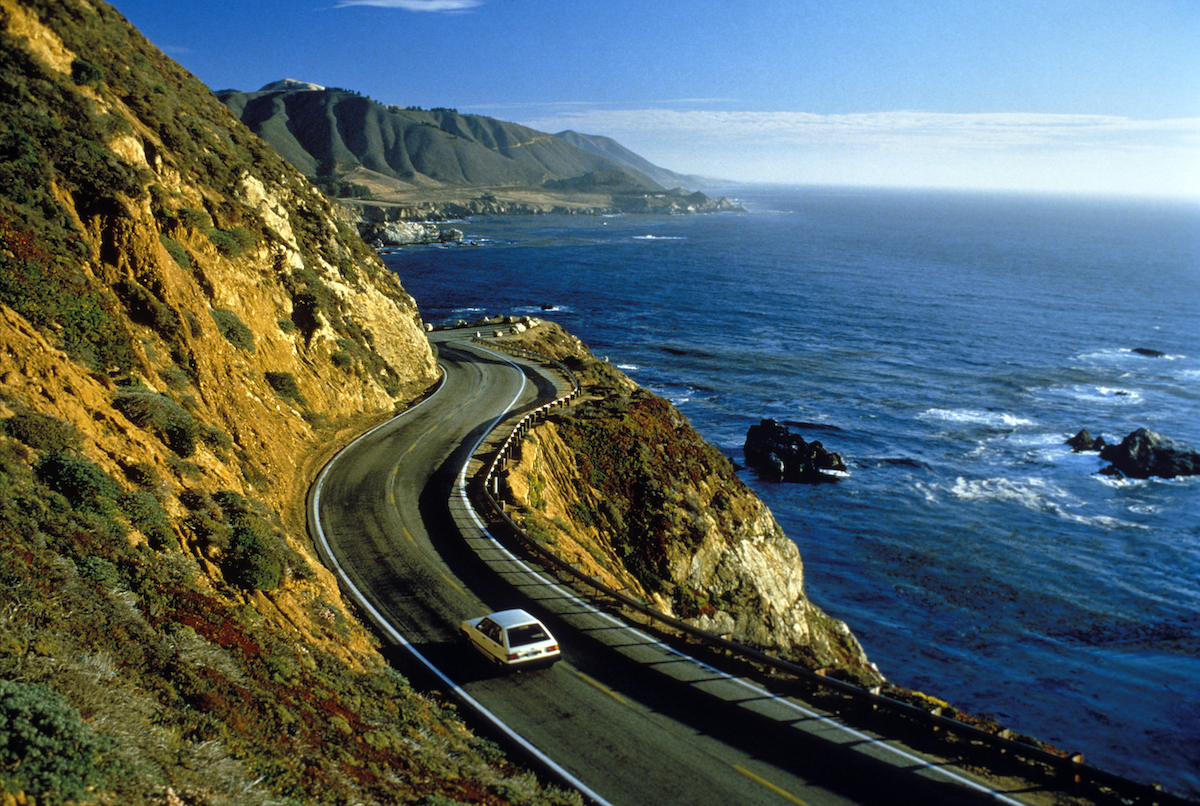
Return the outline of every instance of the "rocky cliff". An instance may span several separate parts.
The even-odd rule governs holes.
[[[640,388],[609,364],[596,360],[578,340],[548,322],[521,335],[521,343],[560,360],[575,371],[585,389],[581,403],[553,415],[532,430],[520,448],[519,461],[506,472],[505,484],[526,531],[590,574],[644,599],[661,611],[719,635],[872,686],[883,680],[845,624],[828,616],[805,596],[802,560],[795,544],[785,535],[764,503],[739,479],[731,462],[698,434],[671,403]]]
[[[117,11],[97,0],[0,0],[0,586],[0,795],[5,803],[394,803],[433,799],[477,802],[575,802],[576,796],[546,790],[469,732],[455,715],[390,670],[311,550],[304,526],[303,497],[318,466],[347,436],[423,393],[437,378],[436,366],[413,300],[318,190],[229,114],[206,88],[152,46]]]

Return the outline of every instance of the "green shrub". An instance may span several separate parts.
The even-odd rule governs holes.
[[[227,257],[235,257],[241,254],[241,247],[237,240],[231,233],[221,230],[212,230],[209,234],[209,239],[216,247],[219,253]]]
[[[222,255],[229,257],[236,257],[253,248],[257,243],[257,238],[250,230],[243,226],[238,226],[228,230],[212,229],[208,231],[208,237]]]
[[[175,240],[165,235],[160,234],[159,239],[163,246],[179,266],[184,269],[190,270],[192,266],[190,258],[186,250]]]
[[[175,391],[181,391],[189,386],[190,380],[188,374],[184,370],[177,366],[166,366],[158,369],[158,377],[165,383],[167,387]]]
[[[103,754],[111,747],[111,740],[92,731],[82,720],[78,712],[59,693],[44,685],[0,679],[0,787],[9,792],[20,792],[57,802],[93,798],[89,788],[104,783],[105,775],[101,763]]]
[[[284,550],[280,539],[275,536],[271,523],[260,509],[262,505],[256,505],[234,491],[224,490],[211,496],[221,508],[228,522],[230,535],[229,548],[224,558],[223,569],[230,581],[239,586],[248,589],[271,590],[277,588],[282,578]]]
[[[133,128],[128,119],[120,115],[112,114],[105,114],[100,116],[97,120],[98,125],[102,132],[109,137],[115,137],[129,135],[133,133]]]
[[[246,251],[254,248],[257,244],[257,239],[253,232],[243,226],[237,226],[228,231],[235,239],[242,251]]]
[[[252,530],[238,526],[234,528],[231,539],[230,551],[225,564],[225,570],[235,584],[247,589],[274,590],[279,586],[282,574],[282,564],[263,538]]]
[[[191,230],[196,230],[207,233],[213,230],[213,222],[211,217],[207,212],[190,208],[180,208],[176,214],[180,222],[186,227]]]
[[[178,548],[178,542],[168,516],[161,503],[147,490],[135,490],[124,493],[118,502],[121,509],[126,515],[132,525],[145,535],[151,546],[156,549],[171,549]]]
[[[93,555],[84,558],[77,563],[77,569],[80,576],[98,583],[104,587],[111,589],[119,587],[122,582],[117,566],[109,559]]]
[[[99,86],[104,80],[105,76],[103,70],[95,65],[81,58],[77,58],[72,61],[71,69],[72,79],[76,85],[82,85]]]
[[[232,439],[227,433],[217,426],[206,424],[201,427],[199,437],[208,446],[213,449],[222,449],[227,450],[232,447]]]
[[[126,279],[115,283],[114,288],[125,303],[131,319],[136,322],[149,327],[169,342],[181,340],[183,333],[183,321],[175,309],[160,300],[143,286],[135,281]]]
[[[79,434],[71,424],[51,416],[36,412],[18,412],[4,423],[7,433],[32,448],[41,452],[60,451],[70,448],[78,447],[80,440]]]
[[[227,309],[211,309],[210,313],[219,330],[226,339],[236,347],[251,353],[255,352],[254,336],[251,330],[244,323],[236,313]]]
[[[299,389],[293,374],[286,372],[266,372],[263,376],[278,396],[286,400],[292,400],[303,405],[306,401]]]
[[[64,496],[71,505],[80,510],[106,515],[110,512],[111,506],[123,493],[121,486],[101,468],[88,460],[70,456],[61,452],[53,452],[44,457],[37,467],[37,474],[48,487]]]
[[[183,459],[195,454],[195,441],[201,430],[200,424],[178,404],[161,394],[143,391],[120,392],[113,400],[113,405],[138,426],[155,432],[163,442]]]

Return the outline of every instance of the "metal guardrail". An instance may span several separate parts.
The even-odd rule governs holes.
[[[953,732],[968,742],[990,747],[997,755],[1023,759],[1050,769],[1055,777],[1081,788],[1089,784],[1097,794],[1109,793],[1114,801],[1147,806],[1196,806],[1196,802],[1164,791],[1156,785],[1139,783],[1086,764],[1082,754],[1058,754],[1005,735],[1007,731],[995,733],[944,715],[940,708],[930,711],[907,702],[883,695],[879,688],[869,689],[814,671],[706,631],[654,609],[582,572],[531,538],[508,515],[498,497],[498,471],[534,424],[552,409],[565,406],[580,395],[581,388],[573,373],[561,362],[540,353],[490,340],[489,347],[498,347],[539,363],[552,365],[569,379],[573,387],[570,393],[525,414],[499,448],[483,474],[481,492],[493,511],[524,546],[552,567],[627,608],[709,646],[796,678],[818,688],[832,690],[876,712],[883,711],[917,724],[924,724],[932,731]]]

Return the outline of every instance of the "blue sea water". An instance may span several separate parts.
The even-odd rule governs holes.
[[[1097,767],[1200,796],[1200,478],[1127,482],[1100,475],[1097,454],[1073,454],[1063,441],[1082,427],[1115,442],[1140,425],[1200,447],[1200,205],[1184,203],[958,193],[743,187],[736,192],[750,213],[686,216],[480,218],[462,222],[466,245],[406,248],[384,256],[431,323],[496,314],[533,314],[558,321],[643,385],[673,400],[703,435],[739,463],[746,429],[763,417],[775,417],[846,457],[850,474],[834,485],[776,484],[741,471],[802,551],[809,597],[851,627],[886,677],[1084,756]]]

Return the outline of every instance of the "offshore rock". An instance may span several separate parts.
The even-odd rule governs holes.
[[[747,462],[763,473],[780,481],[815,483],[832,481],[837,477],[823,471],[846,471],[845,463],[839,454],[827,451],[819,441],[807,442],[774,419],[763,419],[760,424],[749,427],[743,448]]]
[[[1072,448],[1075,453],[1099,451],[1107,444],[1103,437],[1099,437],[1093,438],[1086,428],[1081,430],[1076,434],[1064,443]]]
[[[1145,479],[1153,476],[1165,478],[1200,474],[1200,454],[1190,447],[1176,442],[1144,427],[1136,430],[1123,439],[1119,445],[1107,445],[1100,449],[1100,457],[1111,464],[1100,473],[1138,479]]]

